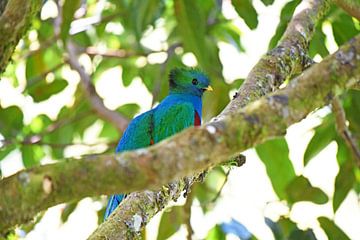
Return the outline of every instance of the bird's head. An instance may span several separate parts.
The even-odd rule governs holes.
[[[170,89],[170,93],[180,93],[189,94],[201,97],[206,90],[211,91],[213,90],[210,85],[209,78],[201,71],[197,69],[193,68],[176,68],[171,70],[169,75]]]

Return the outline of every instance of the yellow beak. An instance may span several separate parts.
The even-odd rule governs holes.
[[[210,85],[206,88],[203,88],[207,91],[213,91],[213,89]]]

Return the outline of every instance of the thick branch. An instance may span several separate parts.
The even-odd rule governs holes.
[[[128,119],[124,117],[120,114],[114,111],[108,109],[104,104],[100,96],[98,95],[94,86],[91,82],[90,76],[88,75],[78,61],[77,50],[76,46],[72,43],[68,41],[67,48],[69,58],[68,62],[73,69],[79,73],[80,77],[80,82],[84,90],[85,94],[90,102],[91,106],[98,115],[103,119],[111,123],[121,132],[125,130],[128,124]]]
[[[360,78],[360,63],[358,59],[360,54],[360,35],[342,47],[335,53],[327,57],[320,63],[313,66],[291,82],[288,86],[241,109],[234,109],[215,121],[196,128],[190,128],[172,137],[146,149],[141,149],[114,155],[97,155],[76,160],[70,160],[21,171],[14,175],[4,179],[0,183],[1,196],[0,201],[0,229],[4,230],[16,224],[29,220],[38,212],[56,204],[73,200],[78,200],[86,196],[124,192],[133,192],[146,189],[156,189],[167,183],[209,168],[225,161],[235,154],[273,137],[284,135],[286,128],[292,124],[301,120],[311,111],[328,103],[334,94],[351,86]]]
[[[33,17],[35,16],[40,9],[42,1],[40,0],[34,0],[30,1],[26,0],[9,0],[7,1],[2,1],[0,12],[0,74],[4,71],[18,42],[23,36],[26,32],[30,25]]]
[[[358,0],[334,0],[335,3],[340,7],[346,11],[347,13],[355,18],[360,21],[360,1]]]
[[[220,116],[240,107],[244,107],[249,103],[275,90],[287,79],[294,75],[301,73],[308,65],[311,61],[307,55],[308,46],[314,32],[315,25],[327,11],[329,5],[327,0],[308,0],[301,3],[299,8],[303,10],[294,17],[289,24],[283,37],[278,46],[263,56],[250,72],[247,78],[240,88],[238,92],[230,103],[224,110]]]

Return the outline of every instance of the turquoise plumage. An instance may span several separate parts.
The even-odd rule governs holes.
[[[170,91],[168,96],[155,108],[140,115],[133,119],[125,131],[115,151],[119,152],[147,147],[160,141],[190,126],[196,126],[201,124],[202,108],[202,95],[207,90],[212,90],[207,76],[197,69],[179,68],[171,70],[169,77],[169,87]],[[111,214],[124,198],[124,194],[118,194],[110,197],[104,217],[105,219]]]

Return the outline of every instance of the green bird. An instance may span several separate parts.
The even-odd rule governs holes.
[[[205,91],[212,91],[212,88],[209,84],[209,79],[204,73],[197,69],[191,68],[174,68],[169,75],[169,94],[157,107],[138,116],[131,121],[120,140],[116,149],[116,153],[120,152],[142,148],[155,144],[168,137],[175,134],[188,127],[201,125],[202,107],[202,96]],[[124,194],[117,194],[110,197],[105,214],[104,219],[107,219],[124,198]]]

